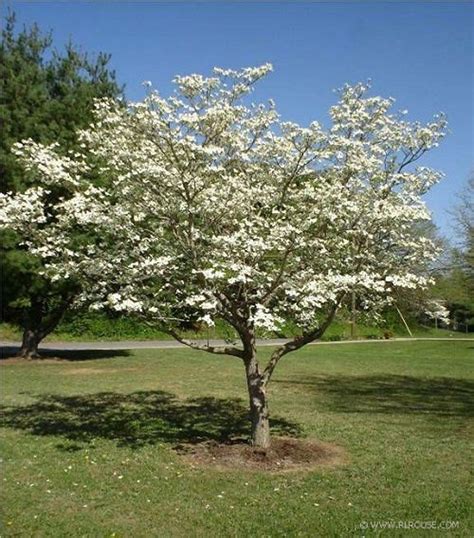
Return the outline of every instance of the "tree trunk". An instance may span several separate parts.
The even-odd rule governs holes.
[[[251,426],[251,442],[254,447],[262,449],[267,449],[270,445],[270,438],[269,415],[264,383],[258,369],[258,364],[254,355],[251,359],[245,361],[247,382],[250,404]]]
[[[17,356],[27,359],[32,359],[39,358],[38,348],[39,344],[48,334],[54,330],[61,320],[66,310],[73,299],[73,295],[64,294],[60,303],[53,308],[48,309],[43,300],[38,300],[32,301],[31,307],[25,310],[23,324],[23,335],[22,344]]]
[[[251,397],[254,403],[251,407],[252,435],[252,445],[257,448],[266,449],[270,447],[270,438],[269,415],[265,392]]]
[[[32,329],[26,328],[23,333],[22,345],[17,355],[22,358],[29,359],[39,358],[38,347],[41,337],[38,332]]]

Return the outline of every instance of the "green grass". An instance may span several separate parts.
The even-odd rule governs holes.
[[[289,431],[342,446],[349,456],[345,466],[285,474],[191,468],[171,448],[177,444],[224,438],[231,432],[247,435],[245,384],[240,360],[184,350],[142,350],[128,353],[82,352],[63,362],[5,363],[0,366],[3,404],[1,507],[3,511],[1,536],[42,537],[84,536],[89,537],[240,537],[439,536],[473,536],[474,528],[470,519],[471,454],[474,377],[472,343],[453,340],[449,342],[398,342],[313,346],[283,358],[272,381],[269,398],[275,430]],[[452,531],[394,530],[361,530],[360,523],[459,521]]]

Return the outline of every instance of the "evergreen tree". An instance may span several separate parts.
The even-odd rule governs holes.
[[[1,36],[0,55],[0,162],[1,192],[22,192],[35,184],[35,177],[20,166],[11,150],[12,144],[26,138],[46,144],[55,142],[60,144],[63,151],[73,151],[77,146],[75,131],[88,125],[92,119],[91,105],[95,98],[122,96],[122,88],[117,84],[114,71],[109,69],[110,54],[100,53],[92,59],[70,42],[61,53],[54,48],[51,33],[43,34],[36,24],[17,32],[15,28],[15,14],[9,13]],[[19,325],[23,331],[23,341],[20,354],[25,357],[36,356],[39,342],[55,328],[78,292],[78,285],[69,279],[54,284],[41,275],[42,262],[19,244],[19,238],[12,230],[1,232],[2,320]],[[55,197],[61,193],[51,193]]]

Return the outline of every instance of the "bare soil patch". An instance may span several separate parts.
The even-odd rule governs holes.
[[[187,462],[194,465],[215,467],[224,470],[248,470],[278,472],[306,470],[319,467],[332,467],[344,464],[346,460],[346,455],[344,449],[335,445],[318,441],[280,437],[272,439],[271,447],[266,450],[254,448],[249,444],[240,440],[226,443],[209,442],[191,446],[179,446],[175,448]]]
[[[24,359],[13,357],[3,358],[3,356],[0,360],[0,365],[6,365],[22,363],[22,362],[25,363],[28,362]]]
[[[87,375],[104,374],[108,374],[120,372],[135,371],[138,369],[136,368],[99,368],[85,367],[83,368],[75,368],[69,369],[61,373],[61,375]]]
[[[21,357],[13,356],[8,356],[10,357],[0,358],[0,365],[23,364],[27,365],[36,364],[50,364],[60,362],[66,362],[59,358],[42,358],[29,359]]]

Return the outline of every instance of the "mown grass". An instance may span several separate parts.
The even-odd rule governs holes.
[[[348,461],[339,467],[284,474],[194,468],[182,461],[173,446],[248,434],[245,383],[240,360],[178,349],[125,352],[81,352],[64,362],[6,363],[1,365],[3,417],[2,444],[2,536],[173,537],[371,536],[472,536],[474,529],[470,520],[471,453],[474,380],[472,343],[453,340],[449,342],[391,342],[309,347],[285,358],[276,372],[270,391],[274,433],[304,436],[343,446]],[[369,527],[377,522],[459,522],[449,531],[403,529],[378,531]]]

